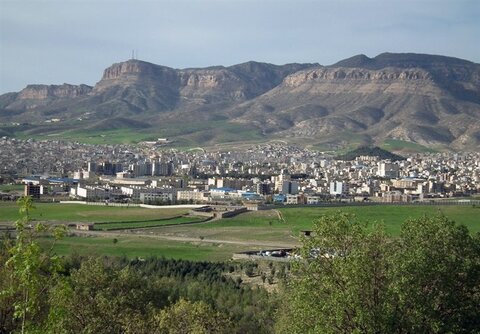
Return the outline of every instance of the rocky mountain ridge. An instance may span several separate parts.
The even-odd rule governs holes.
[[[112,118],[122,120],[110,123],[129,128],[129,118],[133,128],[147,131],[149,124],[153,133],[164,134],[161,130],[177,123],[220,122],[256,132],[259,138],[297,138],[307,142],[320,143],[359,140],[363,143],[373,143],[391,139],[407,141],[429,146],[447,146],[459,149],[480,146],[480,65],[465,60],[449,57],[418,54],[398,54],[384,53],[374,58],[358,55],[328,66],[316,64],[293,64],[279,65],[251,62],[226,67],[220,66],[196,69],[174,69],[137,60],[131,60],[115,64],[105,69],[101,80],[93,87],[82,85],[30,85],[18,93],[0,95],[0,122],[28,122],[33,133],[50,132],[46,127],[33,129],[35,125],[54,116],[63,119],[83,119],[83,129],[105,129]],[[200,134],[192,137],[197,143],[228,140],[228,131],[218,138],[210,126],[202,127],[194,130],[173,132],[180,136],[189,135],[196,131]],[[76,124],[65,124],[54,130],[75,128]],[[2,133],[8,133],[9,129],[5,126]],[[207,129],[214,134],[209,136]]]

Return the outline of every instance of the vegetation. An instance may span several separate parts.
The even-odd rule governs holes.
[[[46,251],[41,248],[37,240],[37,234],[48,232],[48,227],[42,224],[31,225],[30,213],[34,208],[31,196],[21,197],[17,202],[20,207],[19,211],[22,217],[15,222],[16,236],[14,243],[7,239],[3,243],[3,248],[0,254],[0,317],[3,321],[0,325],[0,332],[10,332],[6,329],[17,327],[21,333],[25,333],[27,328],[36,326],[36,318],[44,316],[44,312],[49,283],[54,279],[54,275],[49,274],[57,271],[60,259],[52,253],[52,247]],[[58,226],[51,230],[54,239],[57,240],[62,237],[65,230],[63,226]]]
[[[362,221],[347,213],[338,212],[321,216],[314,224],[312,237],[302,238],[301,259],[287,264],[244,262],[196,262],[155,257],[142,258],[108,257],[73,255],[61,257],[39,245],[38,236],[46,233],[52,235],[49,240],[61,240],[63,229],[47,230],[46,226],[32,223],[30,213],[33,208],[30,197],[20,199],[22,218],[16,222],[16,239],[4,238],[0,248],[0,333],[308,333],[474,333],[480,328],[480,234],[472,235],[465,226],[456,224],[442,215],[426,216],[405,221],[397,238],[389,236],[383,224]],[[111,247],[116,247],[124,241],[121,237],[110,240]],[[280,289],[266,289],[277,281]]]
[[[188,212],[188,209],[172,209],[168,208],[156,209],[151,209],[136,207],[126,207],[98,206],[78,204],[42,203],[36,203],[36,210],[31,213],[31,219],[38,221],[61,222],[138,222],[156,219],[165,219],[179,216]],[[18,215],[18,210],[14,203],[8,202],[0,202],[0,210],[1,214],[0,221],[14,221]]]
[[[156,140],[156,138],[170,138],[174,140],[170,146],[179,147],[197,147],[199,142],[210,143],[222,143],[252,141],[258,141],[264,139],[259,130],[251,126],[231,123],[225,120],[202,121],[190,122],[175,122],[167,124],[161,124],[151,127],[142,127],[138,128],[130,126],[132,122],[130,119],[126,124],[118,124],[118,127],[112,128],[110,124],[102,126],[98,126],[87,123],[83,124],[80,122],[67,124],[62,128],[56,128],[51,126],[37,125],[34,128],[30,127],[16,127],[11,129],[3,128],[6,130],[10,130],[14,131],[16,137],[25,139],[34,137],[38,139],[59,139],[79,142],[89,144],[130,144],[145,141]]]
[[[0,192],[5,192],[7,193],[12,192],[22,192],[24,189],[24,185],[22,184],[0,184]]]
[[[223,275],[227,270],[225,263],[177,261],[158,258],[139,259],[88,257],[73,256],[61,259],[42,250],[35,239],[23,238],[37,230],[24,229],[20,223],[17,230],[18,235],[14,243],[8,239],[2,242],[0,276],[0,332],[43,333],[176,333],[173,320],[181,315],[187,325],[186,332],[205,333],[268,333],[272,331],[275,301],[265,290],[252,288],[241,284],[241,280],[234,280]],[[19,222],[27,223],[31,207],[31,198],[21,203],[24,216]],[[54,237],[61,236],[55,231]]]
[[[122,236],[117,235],[110,237],[66,237],[56,242],[53,248],[54,252],[61,256],[70,256],[75,254],[85,256],[104,256],[133,258],[164,257],[171,259],[179,259],[201,261],[226,261],[230,259],[233,253],[245,250],[245,246],[224,244],[217,244],[205,243],[199,237],[197,242],[189,242],[173,241],[128,235]],[[40,245],[44,248],[50,248],[52,239],[44,237],[39,240]]]
[[[402,227],[400,237],[393,239],[388,237],[382,225],[367,226],[350,215],[342,213],[319,218],[315,224],[313,237],[305,239],[301,253],[305,261],[295,262],[294,275],[283,295],[284,302],[277,325],[278,333],[474,333],[480,328],[480,313],[478,307],[480,303],[480,235],[472,236],[464,226],[459,226],[443,216],[427,217],[407,221]]]
[[[429,153],[434,153],[438,151],[435,149],[421,145],[420,144],[407,141],[391,139],[386,139],[388,140],[385,140],[381,147],[386,150],[390,150],[406,152]]]
[[[169,232],[180,231],[184,234],[194,235],[200,233],[207,236],[211,234],[223,238],[246,240],[254,239],[272,241],[293,242],[292,236],[297,238],[302,230],[311,230],[315,219],[321,215],[332,214],[339,210],[356,215],[359,220],[365,222],[375,220],[384,224],[387,234],[391,236],[399,236],[402,222],[409,219],[442,214],[467,226],[472,233],[480,232],[480,223],[478,219],[480,208],[471,206],[443,205],[375,205],[369,206],[321,207],[293,207],[276,209],[281,213],[283,220],[279,219],[278,214],[273,210],[244,213],[234,217],[196,226],[192,226],[187,230],[181,227],[169,229]]]
[[[377,156],[381,159],[389,159],[393,161],[401,160],[405,160],[405,158],[401,156],[397,155],[379,147],[374,147],[362,146],[353,150],[341,155],[337,156],[336,155],[336,159],[341,160],[353,160],[360,156]]]
[[[376,205],[374,206],[354,206],[338,208],[321,208],[317,207],[307,208],[296,208],[280,209],[286,222],[293,225],[294,234],[298,235],[298,231],[306,229],[312,229],[314,220],[321,215],[333,214],[339,210],[343,212],[355,215],[357,219],[365,223],[375,221],[384,225],[386,233],[391,236],[396,236],[400,235],[402,223],[407,220],[412,219],[417,219],[426,216],[444,215],[464,225],[473,233],[480,232],[480,223],[478,219],[480,208],[471,206],[444,205]]]

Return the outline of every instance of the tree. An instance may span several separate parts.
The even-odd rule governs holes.
[[[457,225],[443,216],[437,216],[411,220],[403,224],[400,237],[395,244],[390,261],[390,275],[392,293],[391,310],[392,317],[397,323],[397,327],[402,328],[397,332],[420,333],[480,333],[480,235],[472,236],[464,225]]]
[[[382,226],[377,224],[361,224],[353,216],[338,213],[320,218],[315,224],[313,236],[304,239],[301,251],[303,259],[294,264],[293,275],[282,297],[286,300],[278,318],[277,331],[281,333],[476,333],[480,327],[480,235],[472,236],[464,226],[459,226],[442,216],[410,220],[403,224],[399,238],[388,238]]]
[[[21,197],[17,202],[20,207],[19,212],[22,216],[15,222],[16,236],[14,243],[8,246],[7,252],[7,259],[1,274],[9,284],[2,287],[0,294],[0,301],[4,299],[9,303],[9,307],[14,309],[12,323],[19,322],[20,332],[24,333],[29,329],[38,328],[46,316],[46,312],[48,308],[47,297],[49,287],[56,278],[55,274],[60,268],[60,262],[58,257],[52,254],[54,242],[48,250],[42,249],[37,240],[38,236],[51,231],[55,241],[64,236],[65,226],[58,226],[51,229],[42,224],[31,224],[30,213],[34,208],[31,196]]]
[[[231,325],[230,320],[225,316],[220,313],[215,311],[205,303],[201,301],[195,302],[191,302],[181,298],[180,300],[168,308],[160,311],[156,318],[157,327],[155,333],[181,334],[183,333],[188,334],[229,333],[229,329]]]
[[[385,333],[384,322],[384,310],[387,298],[385,290],[386,282],[385,274],[386,268],[385,254],[387,250],[387,239],[382,228],[378,226],[368,229],[348,214],[338,213],[330,216],[323,216],[314,223],[314,236],[304,238],[301,254],[304,260],[296,262],[293,267],[294,278],[287,285],[287,290],[284,296],[287,300],[281,313],[277,326],[278,331],[284,333]]]
[[[154,281],[136,272],[129,267],[120,268],[105,264],[101,258],[88,258],[81,262],[80,269],[72,270],[70,276],[60,280],[51,293],[51,306],[49,328],[50,333],[152,333],[152,310],[166,306],[168,300],[166,291]]]

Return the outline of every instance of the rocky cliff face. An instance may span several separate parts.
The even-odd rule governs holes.
[[[52,106],[59,103],[70,103],[88,95],[92,90],[92,86],[82,85],[76,85],[65,84],[61,85],[29,85],[18,93],[3,95],[9,97],[8,99],[0,97],[0,109],[19,111],[32,110]]]
[[[58,98],[67,99],[78,98],[76,97],[84,96],[91,92],[92,87],[85,85],[76,85],[64,84],[62,85],[29,85],[18,94],[17,98],[21,100],[43,100],[51,98],[52,99]]]
[[[431,75],[427,72],[423,70],[417,69],[404,70],[402,69],[388,68],[381,70],[369,70],[358,68],[322,68],[311,70],[298,72],[289,76],[284,80],[284,84],[288,86],[295,87],[310,81],[330,81],[334,80],[355,81],[359,80],[364,81],[381,81],[385,82],[390,81],[417,80],[432,81]]]
[[[464,60],[440,56],[384,53],[374,58],[358,55],[329,66],[314,64],[289,64],[281,66],[255,62],[249,62],[227,67],[220,66],[196,69],[176,69],[135,60],[114,64],[105,70],[96,87],[67,85],[54,86],[30,85],[20,92],[0,95],[0,121],[28,120],[41,122],[54,114],[59,118],[83,117],[87,113],[89,118],[101,122],[114,118],[121,118],[123,126],[128,126],[128,120],[142,121],[144,125],[165,127],[176,122],[195,123],[199,121],[221,120],[256,128],[263,137],[286,138],[297,137],[319,142],[341,140],[348,137],[362,138],[367,141],[380,141],[390,137],[430,145],[448,145],[459,148],[480,146],[480,65]],[[216,140],[210,130],[194,138]]]
[[[399,60],[390,62],[359,56],[336,65],[302,70],[287,76],[280,85],[260,96],[235,107],[229,113],[236,123],[248,124],[253,122],[268,134],[275,133],[283,137],[320,138],[333,140],[340,137],[362,136],[373,141],[379,141],[389,138],[415,142],[425,145],[451,145],[459,147],[468,142],[474,145],[479,144],[480,124],[480,103],[476,103],[476,97],[480,92],[476,79],[480,70],[480,65],[467,62],[454,60],[452,66],[432,56],[429,64],[422,55],[416,67],[415,57],[398,55],[406,61]]]
[[[92,95],[99,95],[108,92],[117,98],[126,94],[133,94],[141,99],[146,98],[157,100],[157,109],[163,104],[162,110],[181,108],[190,109],[208,104],[240,102],[260,95],[276,86],[288,75],[298,70],[312,66],[311,64],[295,64],[280,66],[251,62],[230,67],[224,67],[220,66],[202,69],[190,69],[178,70],[137,60],[130,60],[126,62],[115,64],[105,70],[102,79],[95,85]],[[128,88],[128,93],[124,90]]]

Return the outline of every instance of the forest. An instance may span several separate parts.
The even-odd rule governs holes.
[[[387,236],[383,224],[361,222],[352,215],[341,211],[316,218],[312,235],[303,239],[298,259],[289,263],[268,264],[269,273],[261,272],[259,262],[199,262],[158,258],[90,257],[74,255],[59,258],[51,248],[40,247],[38,236],[51,235],[52,244],[66,233],[61,225],[53,227],[33,223],[29,218],[34,206],[29,197],[19,199],[20,214],[14,235],[5,235],[0,244],[0,333],[480,333],[480,235],[471,233],[467,228],[440,215],[404,221],[399,237]],[[261,275],[264,285],[255,285],[242,281],[239,272],[249,276]],[[267,289],[274,279],[277,283],[275,289]]]

